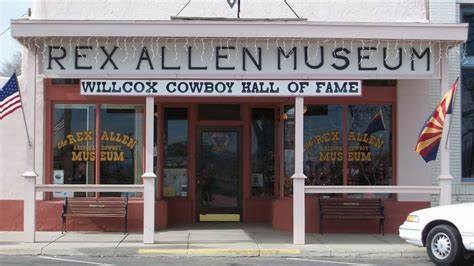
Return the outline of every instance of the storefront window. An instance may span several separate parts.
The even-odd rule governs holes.
[[[307,177],[305,185],[392,185],[392,123],[391,118],[392,114],[391,105],[350,105],[332,105],[304,105],[304,172]],[[283,115],[284,125],[284,167],[285,181],[284,185],[285,195],[292,195],[292,182],[291,177],[294,173],[294,106],[285,106]],[[347,121],[342,120],[344,112],[346,112]],[[348,167],[347,171],[343,169],[345,160]],[[345,135],[342,128],[347,128]],[[343,176],[347,172],[347,177]]]
[[[343,109],[341,105],[305,105],[304,110],[304,172],[307,177],[305,185],[341,185],[343,182],[343,154],[342,131],[342,113]],[[284,127],[285,139],[284,147],[285,151],[285,194],[291,194],[292,183],[290,178],[294,171],[294,110],[292,106],[286,106],[284,115],[285,125]]]
[[[187,153],[188,131],[187,108],[167,108],[164,113],[165,119],[165,157],[163,174],[164,172],[164,189],[163,193],[165,197],[187,197],[188,178],[187,177]]]
[[[53,110],[52,130],[53,160],[53,184],[94,184],[95,182],[95,127],[95,105],[63,104],[55,104]],[[85,196],[85,193],[79,193],[55,192],[53,197],[60,197]]]
[[[463,46],[464,52],[460,54],[466,55],[461,60],[461,82],[460,86],[461,94],[461,124],[462,162],[462,181],[474,182],[474,5],[463,5],[461,7],[462,22],[469,23],[468,38]]]
[[[349,105],[347,134],[348,140],[348,164],[349,170],[348,185],[392,185],[392,138],[391,131],[392,127],[391,114],[391,105]]]
[[[474,68],[469,69],[463,67],[461,77],[461,84],[462,116],[462,175],[463,181],[474,181]]]
[[[100,114],[100,122],[101,126],[100,131],[100,184],[135,184],[142,183],[141,176],[143,172],[142,149],[143,144],[142,140],[143,132],[143,107],[135,105],[120,105],[101,105]],[[109,195],[120,195],[120,193],[101,193]]]
[[[273,196],[274,192],[274,182],[275,178],[274,163],[274,128],[275,130],[274,121],[274,109],[252,109],[252,159],[251,163],[252,171],[251,175],[252,183],[252,191],[251,189],[252,196]]]

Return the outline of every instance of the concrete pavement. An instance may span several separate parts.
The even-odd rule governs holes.
[[[369,258],[384,257],[396,258],[426,256],[425,249],[416,247],[405,243],[396,235],[352,234],[306,234],[306,245],[293,245],[291,233],[274,230],[266,226],[260,226],[236,224],[200,224],[191,226],[175,228],[157,232],[155,236],[155,244],[142,244],[142,234],[138,233],[125,234],[121,233],[87,232],[36,232],[37,243],[22,243],[22,232],[0,232],[0,255],[33,255],[56,256],[96,256],[100,257],[115,256],[243,256],[247,257],[268,256],[315,257],[365,257]]]

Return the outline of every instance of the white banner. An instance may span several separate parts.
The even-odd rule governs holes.
[[[361,96],[361,80],[81,80],[80,89],[82,95],[123,96],[145,96],[149,95],[156,96],[248,96],[282,96],[286,97],[291,96]]]

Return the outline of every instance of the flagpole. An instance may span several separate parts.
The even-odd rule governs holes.
[[[21,90],[16,73],[15,72],[15,76],[16,82],[18,86],[18,90],[20,98],[21,104],[21,108],[23,116],[23,119],[26,131],[27,139],[29,147],[31,147],[32,146],[30,138],[27,124],[25,115],[23,105],[24,107],[23,102],[21,94]]]
[[[452,97],[453,97],[451,107],[451,113],[452,114],[447,114],[445,119],[448,119],[448,115],[449,115],[449,121],[446,135],[445,144],[445,148],[448,148],[448,141],[451,127],[452,121],[451,116],[453,113],[455,102],[456,97],[456,93],[454,93]],[[457,93],[457,89],[459,85],[459,76],[455,81],[456,87],[455,89]]]

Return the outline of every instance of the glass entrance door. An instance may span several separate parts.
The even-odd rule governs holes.
[[[240,129],[233,127],[222,127],[216,128],[204,127],[200,127],[198,131],[197,152],[197,166],[196,170],[197,186],[197,203],[198,217],[199,221],[240,221],[241,199],[241,170]]]

